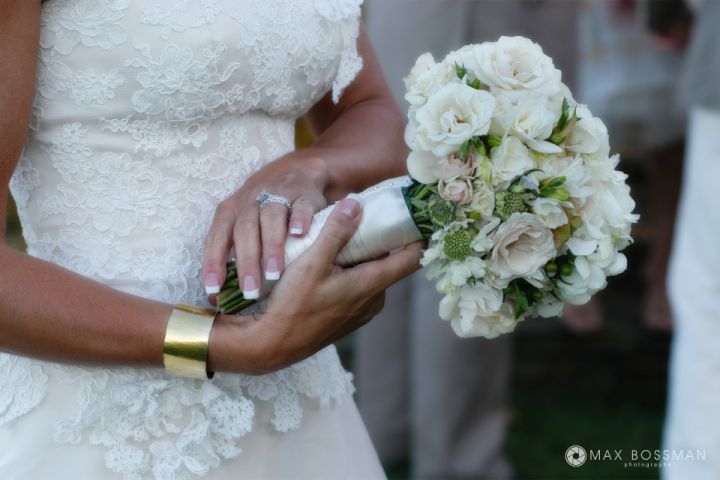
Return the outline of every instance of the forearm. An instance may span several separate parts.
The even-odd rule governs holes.
[[[363,59],[364,67],[355,80],[346,89],[337,105],[332,103],[329,94],[311,110],[306,117],[317,137],[317,142],[310,148],[297,153],[303,157],[318,159],[323,169],[321,176],[325,181],[325,195],[330,200],[336,200],[351,192],[357,192],[382,180],[406,173],[407,150],[404,141],[404,120],[383,76],[367,35],[362,29],[358,42],[358,50]]]
[[[384,179],[401,175],[406,173],[407,150],[403,138],[404,124],[397,108],[391,99],[371,99],[354,105],[337,118],[322,134],[314,145],[305,154],[321,158],[327,174],[326,196],[332,201],[343,197],[349,192],[358,192]]]
[[[165,329],[171,309],[169,305],[126,294],[45,261],[27,255],[2,245],[0,251],[0,349],[27,356],[69,363],[110,364],[140,366],[163,366],[162,349]]]

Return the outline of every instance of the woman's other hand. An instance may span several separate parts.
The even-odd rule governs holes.
[[[220,316],[211,340],[210,361],[211,368],[257,374],[267,373],[288,366],[309,356],[362,326],[381,310],[384,304],[384,289],[417,270],[420,266],[421,244],[417,242],[384,258],[363,263],[350,268],[341,268],[335,264],[336,257],[352,236],[360,222],[362,212],[359,203],[352,199],[345,199],[336,206],[314,244],[290,266],[272,292],[266,313],[252,316]]]

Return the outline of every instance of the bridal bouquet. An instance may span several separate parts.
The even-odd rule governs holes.
[[[637,221],[625,174],[616,169],[620,157],[610,154],[607,128],[583,105],[576,103],[550,58],[534,43],[523,37],[502,37],[498,41],[466,46],[449,54],[441,63],[428,54],[421,55],[405,81],[410,105],[405,139],[411,151],[407,161],[410,176],[384,182],[359,195],[365,209],[359,230],[337,260],[344,265],[370,259],[421,238],[430,240],[421,263],[444,297],[438,311],[460,337],[494,337],[513,330],[518,321],[534,315],[546,317],[560,315],[564,303],[583,304],[606,285],[606,277],[624,272],[627,261],[621,250],[631,243],[630,226]],[[287,240],[285,262],[290,263],[312,243],[331,209],[317,213],[306,238]],[[220,308],[231,314],[250,303],[242,298],[230,263],[228,283],[218,297]]]

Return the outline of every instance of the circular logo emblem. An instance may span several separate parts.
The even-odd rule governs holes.
[[[587,456],[586,452],[584,448],[578,445],[573,445],[566,450],[565,455],[565,459],[568,464],[573,467],[579,467],[583,465],[587,460]]]

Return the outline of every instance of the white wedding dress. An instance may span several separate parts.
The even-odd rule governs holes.
[[[264,165],[294,149],[294,121],[330,91],[335,102],[363,65],[356,49],[361,0],[48,0],[43,4],[36,98],[27,144],[11,182],[30,255],[50,261],[122,291],[169,303],[208,304],[200,280],[203,241],[218,203],[238,189],[247,177]],[[0,480],[209,479],[370,479],[385,478],[352,398],[351,376],[342,368],[333,346],[302,362],[273,374],[257,376],[218,373],[212,382],[168,376],[162,369],[98,368],[54,363],[0,353]]]

